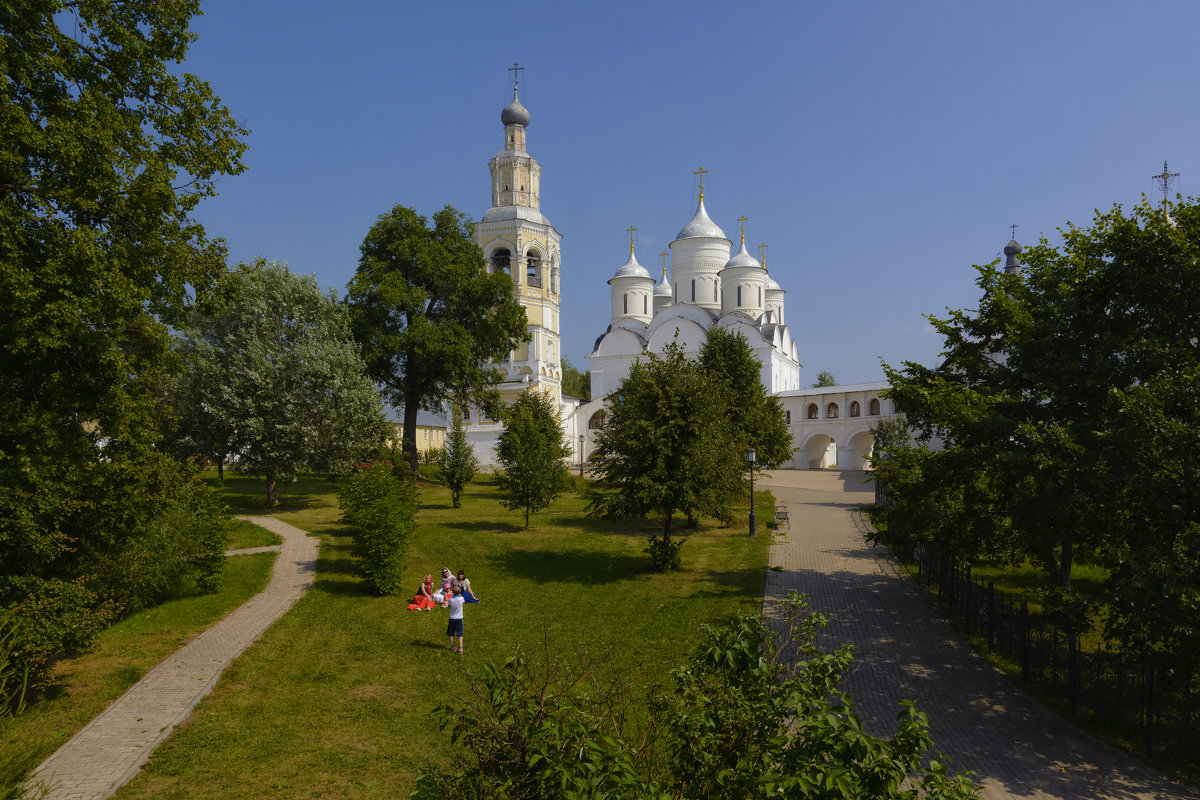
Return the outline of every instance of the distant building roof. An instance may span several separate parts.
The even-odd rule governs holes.
[[[886,381],[878,381],[866,383],[796,389],[779,392],[776,396],[785,397],[802,397],[812,395],[824,395],[862,392],[877,393],[890,388],[890,383]]]
[[[420,410],[417,417],[417,424],[419,427],[440,428],[449,428],[447,420],[441,416],[428,411]],[[384,410],[385,418],[387,422],[399,425],[403,424],[403,410],[395,408],[389,404],[384,404]]]

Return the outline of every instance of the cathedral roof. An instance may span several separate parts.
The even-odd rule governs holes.
[[[531,118],[530,112],[522,105],[517,97],[517,90],[514,86],[514,99],[503,109],[501,117],[502,122],[505,126],[513,124],[528,126]]]
[[[666,278],[665,271],[665,267],[664,269],[662,279],[654,288],[653,293],[656,298],[662,296],[669,297],[673,296],[672,289]]]
[[[747,252],[744,240],[743,240],[739,251],[725,264],[725,268],[746,267],[761,268],[760,262]]]
[[[784,291],[782,288],[769,274],[766,275],[765,290],[769,292],[772,291]]]
[[[636,278],[652,279],[648,271],[638,263],[634,254],[631,249],[628,261],[616,271],[613,278],[635,277]]]
[[[691,221],[676,235],[676,240],[692,238],[715,238],[728,240],[725,234],[707,215],[702,198],[701,198],[696,212]]]

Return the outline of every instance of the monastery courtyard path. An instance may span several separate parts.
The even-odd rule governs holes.
[[[104,800],[134,777],[153,751],[212,689],[225,667],[277,620],[313,585],[319,540],[294,526],[270,517],[242,517],[281,536],[283,545],[234,551],[242,553],[279,550],[267,587],[147,673],[143,678],[34,770],[32,781],[52,787],[46,800]],[[37,795],[32,786],[28,794]]]
[[[1070,724],[1021,691],[970,649],[941,617],[888,550],[865,542],[866,516],[854,509],[873,502],[873,487],[859,471],[810,471],[769,472],[762,482],[789,511],[790,530],[777,534],[770,552],[770,565],[783,569],[767,571],[766,614],[792,589],[809,596],[811,607],[829,617],[830,625],[823,637],[824,645],[852,642],[856,649],[857,666],[845,685],[868,732],[881,736],[892,733],[900,699],[911,699],[929,716],[935,745],[948,758],[952,770],[971,770],[986,800],[1069,798],[1123,800],[1200,798],[1200,794],[1170,781]],[[772,518],[770,509],[764,509],[760,521]],[[760,533],[772,534],[760,523]]]

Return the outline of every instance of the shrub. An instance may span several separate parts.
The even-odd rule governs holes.
[[[420,800],[504,798],[750,798],[871,798],[961,800],[977,796],[967,776],[951,774],[932,746],[927,717],[907,701],[900,703],[894,735],[879,738],[865,732],[849,695],[837,689],[853,665],[853,649],[848,643],[824,653],[815,641],[826,620],[794,593],[784,603],[786,636],[771,633],[760,616],[739,616],[723,627],[704,626],[702,643],[672,673],[672,686],[648,685],[646,697],[634,697],[635,683],[598,675],[604,663],[583,658],[577,666],[531,667],[520,653],[500,667],[489,664],[470,687],[465,707],[440,706],[436,711],[456,748],[456,773],[421,773],[412,796]]]
[[[359,560],[366,580],[379,594],[395,594],[399,592],[405,554],[409,537],[414,529],[418,495],[412,478],[404,475],[403,471],[382,465],[364,469],[350,479],[338,494],[342,522],[353,536],[353,553]]]
[[[448,433],[445,449],[438,451],[437,470],[440,478],[451,491],[452,508],[461,508],[461,494],[465,488],[474,478],[478,465],[473,448],[467,439],[460,412],[455,408],[452,418],[452,424]]]
[[[667,572],[678,569],[681,563],[681,557],[680,552],[685,539],[673,540],[663,537],[657,537],[651,534],[648,538],[648,546],[642,551],[650,556],[654,569],[659,572]]]

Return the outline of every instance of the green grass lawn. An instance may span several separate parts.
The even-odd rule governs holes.
[[[690,535],[682,551],[684,569],[666,576],[651,573],[643,547],[656,522],[611,523],[584,518],[584,499],[572,494],[533,516],[530,530],[523,529],[523,515],[500,507],[492,479],[485,477],[465,492],[462,509],[452,510],[445,488],[422,481],[421,512],[409,552],[405,597],[383,598],[369,594],[336,521],[335,487],[323,480],[305,479],[281,487],[281,505],[275,515],[322,537],[315,588],[227,670],[215,690],[151,760],[146,771],[116,795],[122,798],[406,797],[421,766],[450,766],[449,736],[438,731],[432,708],[464,696],[469,674],[486,661],[502,661],[520,647],[535,660],[569,658],[583,649],[602,655],[606,667],[629,682],[656,681],[694,645],[701,624],[760,609],[769,537],[747,538],[743,525],[724,530],[707,524]],[[466,570],[483,602],[465,608],[466,656],[451,655],[445,635],[447,611],[411,612],[405,608],[423,573],[438,573],[442,566]],[[234,513],[264,514],[262,482],[230,475],[223,490]]]
[[[227,539],[226,550],[232,550],[277,545],[282,543],[281,537],[262,527],[247,521],[236,519],[228,519],[225,524]]]
[[[7,754],[35,749],[40,762],[141,678],[144,673],[265,587],[274,557],[273,553],[238,556],[228,559],[224,578],[218,592],[206,595],[198,593],[192,585],[187,585],[177,598],[131,616],[102,632],[89,652],[59,660],[52,669],[53,682],[49,690],[17,718],[0,720],[0,752]]]

